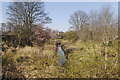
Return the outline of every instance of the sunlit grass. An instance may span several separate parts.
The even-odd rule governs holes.
[[[65,40],[61,40],[62,44],[65,44],[64,48],[73,48],[73,50],[72,52],[68,54],[68,59],[64,67],[62,67],[58,64],[55,49],[55,41],[45,45],[44,47],[40,47],[36,46],[32,47],[27,46],[23,48],[19,48],[16,52],[13,52],[9,50],[3,53],[3,56],[4,64],[8,64],[12,65],[12,63],[14,63],[17,69],[20,72],[27,78],[91,78],[104,78],[108,77],[110,78],[114,78],[118,77],[117,73],[118,73],[117,61],[118,57],[117,53],[118,48],[117,47],[117,42],[114,41],[113,45],[111,46],[103,46],[102,43],[90,42],[84,42],[78,41],[73,44],[72,43],[72,42]],[[105,54],[103,53],[107,53],[108,54],[108,58],[106,62],[105,59]],[[107,69],[105,69],[105,64],[107,65]],[[60,72],[63,70],[64,70],[64,72]],[[106,48],[107,48],[107,50],[103,49]]]

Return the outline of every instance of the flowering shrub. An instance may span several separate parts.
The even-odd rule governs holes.
[[[44,29],[46,28],[43,28],[43,24],[40,24],[32,28],[32,32],[33,32],[32,38],[33,44],[40,45],[40,46],[44,44],[44,43],[50,39],[50,35],[48,31]]]

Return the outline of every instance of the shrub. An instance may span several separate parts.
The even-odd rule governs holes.
[[[19,79],[20,78],[21,79],[25,79],[24,75],[21,74],[21,72],[19,72],[18,67],[17,69],[16,63],[14,59],[14,55],[15,55],[9,48],[7,51],[2,53],[2,71],[3,75],[2,73],[2,79],[7,79],[5,78],[10,79],[16,78]]]
[[[33,27],[32,30],[33,34],[31,40],[32,38],[33,44],[35,44],[41,46],[42,45],[47,41],[50,39],[50,35],[48,31],[46,29],[45,31],[45,27],[44,29],[42,24],[40,24],[38,25]]]
[[[64,39],[73,41],[73,42],[77,40],[77,37],[75,32],[73,31],[69,31],[64,33],[63,32]]]
[[[118,69],[117,64],[118,62],[117,49],[118,51],[117,42],[116,43],[115,41],[113,46],[106,46],[107,48],[107,50],[102,47],[102,45],[97,43],[83,42],[79,41],[74,44],[66,44],[67,49],[63,48],[67,51],[68,48],[68,51],[68,58],[66,64],[62,67],[59,65],[58,64],[56,53],[54,49],[55,48],[54,45],[47,45],[40,47],[36,46],[32,47],[25,46],[27,47],[17,49],[16,54],[15,54],[8,49],[7,51],[3,53],[3,58],[4,62],[3,65],[8,65],[8,69],[9,68],[11,67],[8,64],[12,62],[15,63],[16,68],[27,78],[117,78],[118,76]],[[103,53],[107,53],[108,55],[107,60],[105,60],[105,55],[104,57]],[[67,43],[70,41],[66,40],[61,43]],[[106,63],[106,67],[105,69],[105,65]],[[71,50],[72,48],[73,50],[73,51]]]

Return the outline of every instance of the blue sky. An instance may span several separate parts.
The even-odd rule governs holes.
[[[114,11],[115,15],[117,14],[118,6],[117,8],[118,4],[117,2],[108,2],[110,3],[106,2],[46,2],[45,5],[45,12],[50,13],[48,14],[52,19],[52,23],[47,25],[49,28],[55,29],[61,31],[68,31],[69,27],[71,26],[68,21],[69,21],[70,15],[74,13],[73,12],[80,10],[82,10],[89,14],[89,11],[93,9],[97,10],[99,11],[102,6],[105,5],[109,5],[111,6],[113,11]],[[1,9],[0,9],[0,14],[1,16],[1,11],[2,13],[2,18],[0,18],[0,22],[5,22],[7,21],[7,17],[6,13],[7,9],[6,11],[8,5],[10,4],[6,2],[2,3],[0,3],[0,8],[3,8],[2,9],[2,12]]]

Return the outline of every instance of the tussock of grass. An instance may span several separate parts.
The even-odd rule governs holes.
[[[7,64],[13,65],[13,63],[14,63],[18,71],[22,73],[26,78],[91,78],[107,78],[105,77],[113,78],[117,77],[118,70],[117,65],[117,51],[118,49],[116,45],[117,45],[116,41],[112,46],[104,46],[104,48],[101,44],[103,43],[97,43],[83,42],[79,41],[74,44],[70,44],[72,43],[66,40],[64,41],[63,39],[62,43],[65,44],[65,48],[73,48],[74,50],[74,51],[68,54],[68,59],[64,67],[59,66],[57,60],[55,49],[55,44],[47,44],[43,47],[33,47],[25,46],[27,47],[16,49],[18,50],[14,53],[10,50],[7,51],[3,53],[3,58],[4,62],[7,66]],[[108,57],[108,59],[109,60],[105,61],[105,54],[103,53],[107,53]],[[105,70],[105,64],[107,64],[107,68]]]

